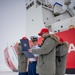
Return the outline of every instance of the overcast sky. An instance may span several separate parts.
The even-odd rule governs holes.
[[[10,70],[6,68],[8,67],[4,67],[2,66],[6,66],[4,58],[4,56],[3,52],[6,47],[7,46],[13,45],[11,44],[18,42],[16,41],[20,41],[18,40],[23,37],[26,33],[25,34],[25,30],[26,26],[25,28],[26,22],[26,17],[25,4],[25,0],[0,0],[0,70],[3,70],[1,69],[6,70]],[[58,2],[63,4],[63,0],[50,0],[50,1],[52,4],[56,1],[58,1]],[[75,4],[75,0],[71,0],[73,1],[71,2]]]
[[[2,63],[6,62],[4,60],[4,57],[3,52],[7,45],[9,46],[13,44],[14,43],[15,43],[21,38],[25,35],[25,29],[26,21],[25,23],[26,19],[26,15],[25,12],[26,14],[25,9],[25,0],[0,0],[0,69],[4,68],[2,67],[4,66],[1,67],[2,64],[5,65]]]

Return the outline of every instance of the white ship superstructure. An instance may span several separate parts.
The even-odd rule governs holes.
[[[52,5],[48,3],[47,4],[48,0],[45,0],[43,4],[43,0],[30,0],[32,1],[25,0],[27,1],[26,6],[26,15],[27,13],[26,17],[27,15],[26,20],[26,34],[28,37],[34,34],[37,34],[42,27],[46,27],[50,29],[50,31],[55,32],[59,32],[65,30],[67,30],[72,23],[75,27],[74,23],[75,25],[75,6],[74,5],[71,7],[70,8],[71,0],[64,0],[64,2],[66,9],[63,9],[63,8],[62,4],[61,4],[57,2],[52,6]]]

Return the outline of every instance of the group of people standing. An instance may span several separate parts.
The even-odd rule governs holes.
[[[44,39],[41,45],[39,47],[37,44],[38,38],[32,37],[31,40],[33,43],[33,45],[31,49],[29,49],[29,53],[30,51],[33,55],[34,53],[35,58],[31,58],[29,59],[28,70],[28,75],[65,75],[66,65],[66,58],[68,51],[68,44],[67,42],[63,42],[65,41],[61,38],[53,34],[50,34],[48,29],[47,28],[43,28],[38,34],[40,36],[43,38],[44,38]],[[19,45],[18,48],[18,62],[19,60],[18,67],[19,75],[26,75],[27,71],[26,73],[27,62],[27,59],[23,52],[22,51],[21,45]],[[36,46],[35,44],[36,42]],[[23,57],[20,57],[21,56]]]

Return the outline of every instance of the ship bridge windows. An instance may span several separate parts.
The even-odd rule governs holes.
[[[27,10],[34,5],[34,1],[30,3],[26,8],[26,10]]]

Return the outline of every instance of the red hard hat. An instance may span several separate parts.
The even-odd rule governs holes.
[[[64,41],[61,37],[60,40],[61,42],[65,42]]]
[[[49,33],[49,30],[46,28],[42,28],[40,32],[37,34],[40,36],[44,33]]]
[[[24,36],[23,38],[22,36],[22,40],[24,40],[28,38]]]

